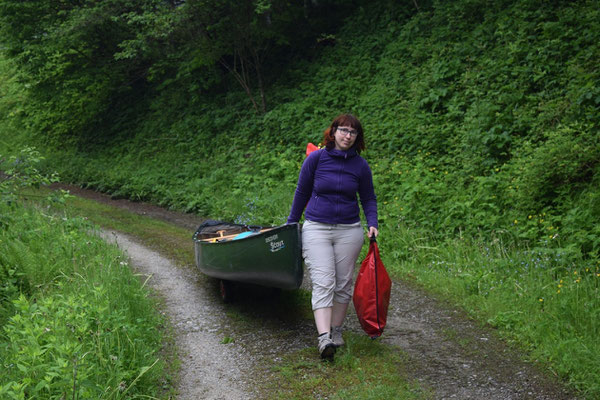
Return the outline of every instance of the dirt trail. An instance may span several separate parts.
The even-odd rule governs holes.
[[[222,316],[225,312],[222,306],[214,299],[213,292],[202,286],[193,271],[179,268],[156,252],[141,245],[128,236],[114,232],[103,232],[102,235],[107,241],[116,242],[119,247],[126,251],[136,272],[150,276],[149,284],[164,299],[167,315],[176,332],[175,341],[181,361],[180,381],[177,388],[180,399],[207,399],[240,400],[253,398],[243,378],[251,366],[247,363],[251,360],[244,356],[243,349],[223,344],[220,333],[224,328]]]
[[[310,320],[287,320],[271,313],[268,308],[251,311],[256,318],[257,312],[261,325],[241,331],[228,326],[228,319],[223,317],[226,309],[217,299],[210,280],[200,277],[193,271],[186,271],[176,267],[168,260],[122,235],[112,233],[121,247],[128,252],[134,265],[144,273],[153,275],[150,282],[165,299],[169,316],[177,331],[176,343],[182,354],[181,381],[179,387],[181,398],[226,399],[256,398],[252,388],[269,374],[267,365],[278,360],[280,354],[314,345],[314,329]],[[401,348],[411,359],[409,370],[422,385],[431,389],[435,399],[519,400],[524,399],[576,399],[566,389],[532,365],[521,361],[517,352],[496,338],[492,329],[481,327],[458,310],[435,300],[420,290],[401,282],[394,282],[387,326],[381,341]],[[172,212],[146,204],[111,200],[109,196],[72,187],[65,187],[75,194],[165,220],[192,230],[200,222],[197,217]],[[346,329],[362,334],[355,316],[351,312],[346,321]],[[224,334],[235,336],[235,342],[230,344],[221,343]],[[256,372],[263,369],[264,374]]]

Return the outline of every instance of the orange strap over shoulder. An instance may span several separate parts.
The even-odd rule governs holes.
[[[311,143],[308,143],[307,145],[306,152],[306,156],[307,156],[314,151],[318,150],[319,148],[315,145]]]

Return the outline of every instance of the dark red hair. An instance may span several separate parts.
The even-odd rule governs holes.
[[[358,134],[354,143],[353,146],[359,154],[365,147],[363,129],[359,120],[353,114],[342,114],[335,118],[329,127],[324,131],[324,135],[322,145],[329,149],[333,148],[335,145],[335,139],[334,135],[338,126],[349,126],[356,130]]]

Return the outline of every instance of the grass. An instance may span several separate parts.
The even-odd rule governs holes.
[[[566,250],[529,249],[507,244],[499,239],[489,241],[457,239],[434,243],[406,232],[398,232],[404,238],[410,257],[399,256],[400,261],[389,265],[393,276],[409,277],[432,293],[448,298],[463,307],[474,317],[497,328],[500,335],[523,348],[528,359],[539,361],[556,376],[566,381],[586,398],[597,398],[600,393],[600,382],[596,379],[600,374],[600,345],[596,339],[600,328],[600,263],[596,260],[573,258]],[[448,337],[452,337],[453,332],[444,332]]]
[[[0,378],[0,397],[8,399],[33,398],[83,398],[116,399],[138,397],[168,396],[170,375],[165,365],[164,341],[169,341],[161,327],[166,323],[157,310],[157,303],[129,267],[127,260],[117,247],[107,244],[92,233],[94,227],[82,218],[68,216],[50,208],[27,204],[1,202],[0,207],[0,272],[3,284],[0,290],[0,357],[3,372]]]
[[[84,217],[104,229],[115,230],[135,237],[145,245],[158,251],[181,266],[191,266],[195,264],[192,237],[193,232],[169,223],[131,212],[77,196],[70,196],[66,202],[69,214]],[[47,193],[49,189],[42,189],[42,193]]]
[[[592,398],[599,392],[595,378],[598,373],[600,348],[594,339],[599,329],[598,315],[599,305],[598,286],[600,282],[600,265],[586,264],[560,252],[545,252],[539,249],[524,249],[508,245],[499,239],[488,242],[458,239],[441,242],[400,229],[397,233],[403,244],[399,250],[382,255],[393,278],[410,279],[434,293],[461,305],[480,321],[496,327],[501,335],[523,347],[529,359],[540,361],[557,376],[569,382],[585,396]],[[192,265],[191,232],[154,219],[81,198],[72,198],[67,201],[72,213],[83,216],[107,228],[119,230],[140,238],[144,243],[169,257],[176,259],[179,265]],[[326,387],[336,388],[339,377],[323,378],[324,368],[334,368],[333,376],[338,373],[336,368],[361,360],[362,352],[339,352],[335,366],[325,367],[315,355],[317,351],[313,348],[286,356],[275,372],[278,390],[265,388],[273,398],[285,396],[300,398],[324,381]],[[280,318],[302,318],[310,321],[311,317],[307,291],[284,292],[272,310]],[[270,306],[273,302],[239,302],[228,306],[227,316],[232,323],[243,329],[258,329],[263,325],[259,316],[268,311],[256,309],[257,305]],[[359,397],[353,390],[365,397],[369,392],[352,378],[341,385],[346,388],[347,398]],[[306,373],[309,378],[293,384],[286,381],[298,368]],[[392,370],[400,362],[393,357],[384,357],[382,370]],[[367,374],[368,390],[375,390],[378,381]],[[455,332],[445,331],[444,335],[453,340],[458,340]],[[236,339],[227,333],[222,340],[229,342]]]
[[[428,399],[432,396],[407,378],[405,367],[408,361],[400,351],[363,336],[350,333],[345,334],[346,345],[337,351],[334,362],[323,361],[315,357],[316,348],[308,348],[286,356],[282,362],[273,369],[279,373],[271,383],[271,393],[268,398],[273,399],[417,399]]]

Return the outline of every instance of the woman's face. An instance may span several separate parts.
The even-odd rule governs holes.
[[[358,133],[355,129],[350,126],[338,126],[334,134],[335,142],[335,148],[339,150],[346,151],[350,149],[353,145],[356,139]]]

